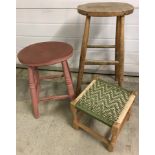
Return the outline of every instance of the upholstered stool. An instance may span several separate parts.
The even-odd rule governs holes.
[[[74,97],[74,92],[71,75],[67,61],[67,59],[71,57],[73,52],[73,51],[72,47],[68,44],[63,42],[43,42],[39,43],[33,44],[23,49],[18,53],[18,57],[21,63],[22,63],[28,66],[29,81],[29,85],[31,94],[33,108],[33,112],[36,119],[40,116],[38,108],[39,100],[41,101],[54,100],[64,99],[68,98],[72,100]],[[39,81],[43,79],[51,79],[59,77],[63,77],[64,76],[65,77],[66,85],[67,85],[68,95],[54,96],[50,96],[39,99],[40,83]],[[37,68],[41,66],[57,64],[57,63],[61,63],[63,68],[64,74],[60,75],[61,76],[55,75],[51,76],[39,77],[39,74]]]
[[[130,115],[131,107],[134,101],[136,96],[134,91],[129,91],[113,84],[111,84],[100,79],[96,79],[91,82],[85,89],[75,100],[71,102],[71,107],[73,115],[73,127],[77,129],[80,127],[81,128],[102,142],[107,146],[109,151],[112,151],[121,128],[126,120],[128,120]],[[80,117],[82,116],[78,115],[82,112],[83,112],[89,115],[110,127],[111,129],[111,138],[109,137],[108,139],[102,136],[91,129],[87,126],[80,122]]]
[[[84,31],[82,44],[81,51],[80,61],[79,66],[79,70],[77,83],[76,94],[78,95],[81,91],[81,86],[83,75],[84,69],[84,65],[115,65],[115,80],[119,82],[117,83],[121,86],[123,81],[124,67],[124,16],[132,13],[134,9],[132,5],[126,3],[110,2],[106,2],[104,3],[91,3],[80,5],[78,7],[78,12],[81,14],[86,16],[85,26]],[[91,17],[113,17],[115,16],[116,18],[116,34],[115,45],[88,45],[89,32],[90,26],[90,21]],[[100,60],[86,60],[87,47],[88,48],[115,48],[115,60],[104,60],[106,61]]]

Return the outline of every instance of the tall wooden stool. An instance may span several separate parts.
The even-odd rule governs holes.
[[[78,6],[78,12],[81,14],[86,16],[85,26],[84,31],[82,44],[81,51],[80,61],[79,66],[79,70],[77,84],[76,92],[77,96],[79,94],[81,90],[81,86],[83,75],[84,69],[84,65],[115,65],[115,80],[119,82],[117,83],[121,86],[123,81],[124,67],[124,19],[125,15],[131,14],[135,8],[131,5],[126,3],[110,2],[106,2],[104,3],[90,3]],[[116,16],[116,36],[115,45],[88,45],[90,22],[91,17],[113,17],[111,16]],[[96,60],[86,60],[87,47],[88,48],[115,48],[115,60],[108,61]]]
[[[117,138],[122,127],[125,121],[129,119],[131,110],[131,107],[135,99],[136,93],[133,91],[129,91],[118,86],[104,81],[100,79],[96,79],[91,82],[85,89],[75,100],[71,102],[71,107],[73,115],[73,127],[76,129],[80,128],[84,130],[106,145],[109,151],[113,151]],[[106,138],[85,125],[80,121],[80,113],[81,111],[98,120],[111,128],[111,133],[110,137]]]
[[[39,43],[33,44],[23,49],[18,53],[18,57],[21,63],[22,63],[28,66],[29,81],[29,85],[31,94],[33,109],[34,117],[37,118],[40,116],[38,108],[39,100],[42,101],[53,100],[66,99],[68,98],[72,100],[75,96],[73,87],[72,80],[69,68],[67,61],[67,59],[71,57],[73,52],[73,48],[68,44],[63,42],[43,42]],[[66,85],[67,85],[68,95],[54,96],[50,96],[39,99],[39,95],[40,87],[39,81],[42,79],[51,79],[59,77],[63,77],[64,76],[65,77]],[[63,68],[64,73],[60,76],[56,75],[51,76],[39,77],[39,74],[37,68],[40,66],[50,65],[57,64],[57,63],[61,63]]]

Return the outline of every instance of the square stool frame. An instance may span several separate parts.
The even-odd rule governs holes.
[[[132,91],[131,95],[130,95],[128,100],[124,107],[124,108],[119,116],[119,118],[114,123],[111,128],[111,136],[110,140],[101,135],[82,123],[81,121],[80,123],[81,111],[83,114],[83,112],[75,107],[77,103],[80,99],[89,89],[95,83],[97,79],[93,80],[75,100],[71,102],[71,109],[73,116],[73,128],[78,129],[80,128],[87,132],[98,140],[105,144],[107,147],[108,151],[112,152],[116,143],[117,138],[125,122],[129,120],[131,112],[131,107],[134,102],[136,96],[136,92],[134,91]]]

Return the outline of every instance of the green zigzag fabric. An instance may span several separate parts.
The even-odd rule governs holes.
[[[118,118],[125,105],[128,100],[131,93],[131,91],[129,91],[113,84],[111,84],[102,80],[98,79],[81,98],[76,105],[76,108],[83,111],[88,114],[94,117],[98,120],[106,124],[111,127],[113,124]]]

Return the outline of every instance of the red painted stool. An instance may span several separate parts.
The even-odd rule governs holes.
[[[64,99],[68,98],[72,100],[74,97],[74,92],[72,80],[69,68],[67,61],[67,59],[71,57],[73,52],[73,48],[68,44],[63,42],[43,42],[39,43],[33,44],[21,50],[18,54],[18,58],[20,62],[28,66],[28,71],[29,77],[28,75],[29,81],[29,85],[31,94],[33,109],[34,117],[37,118],[40,116],[38,108],[39,101],[53,100]],[[40,79],[51,79],[59,77],[60,77],[64,76],[66,82],[68,93],[68,95],[55,96],[51,96],[45,97],[39,100],[40,83]],[[36,67],[48,65],[57,64],[57,63],[61,63],[63,68],[64,73],[60,76],[56,75],[43,77],[39,77],[39,74]]]

